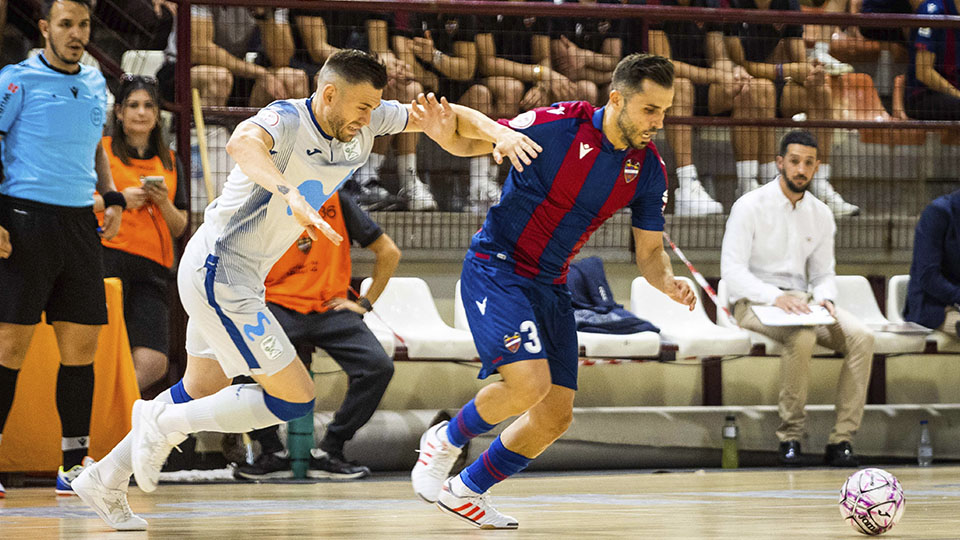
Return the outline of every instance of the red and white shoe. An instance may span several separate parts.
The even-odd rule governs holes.
[[[1,482],[0,485],[0,499],[5,498],[5,489]]]
[[[488,497],[488,493],[478,494],[466,487],[459,478],[459,475],[446,480],[443,485],[436,505],[443,511],[455,516],[481,529],[518,529],[518,522],[515,518],[502,514],[491,505]]]
[[[424,500],[430,503],[436,502],[443,483],[447,478],[454,464],[461,452],[461,449],[449,443],[446,438],[447,420],[430,427],[421,437],[419,452],[419,457],[411,473],[411,479],[415,493]]]

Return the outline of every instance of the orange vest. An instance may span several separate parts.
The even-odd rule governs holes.
[[[346,298],[351,276],[350,242],[343,217],[338,193],[334,193],[320,209],[320,213],[344,239],[338,247],[322,236],[316,241],[311,241],[306,231],[284,254],[273,267],[265,280],[266,300],[301,313],[322,312],[329,310],[323,304],[334,297]]]
[[[150,202],[135,210],[124,210],[122,217],[121,228],[116,236],[110,240],[101,239],[104,246],[147,258],[165,267],[171,267],[173,263],[173,248],[170,230],[158,208]],[[159,156],[148,159],[130,159],[130,166],[126,165],[112,153],[111,137],[107,136],[102,138],[102,145],[109,159],[112,176],[117,192],[129,187],[142,187],[140,177],[145,176],[164,176],[170,200],[174,200],[177,187],[177,174],[176,167],[172,170],[165,170]],[[98,218],[102,222],[103,214],[98,212]]]

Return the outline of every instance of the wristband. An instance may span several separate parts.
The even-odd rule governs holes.
[[[533,69],[533,72],[535,76],[536,81],[541,81],[542,77],[542,68],[540,65],[536,65]]]
[[[111,191],[103,194],[102,196],[104,203],[104,207],[115,206],[119,206],[123,209],[126,209],[127,205],[124,195],[122,193],[115,191]]]
[[[435,49],[433,53],[433,62],[435,65],[440,63],[441,59],[442,59],[443,55],[442,51]]]
[[[368,312],[372,311],[372,305],[370,301],[365,297],[361,297],[357,299],[356,303],[362,307]]]

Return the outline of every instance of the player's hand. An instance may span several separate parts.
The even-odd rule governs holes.
[[[100,236],[105,239],[109,240],[116,236],[119,231],[121,223],[123,209],[116,205],[105,207],[103,220],[100,229]]]
[[[122,193],[126,201],[126,208],[130,210],[134,210],[143,206],[148,201],[147,193],[143,187],[129,187],[122,190]]]
[[[450,140],[455,137],[458,123],[456,114],[444,96],[438,101],[434,93],[430,92],[426,96],[421,92],[411,104],[410,114],[415,123],[420,126],[424,133],[433,140],[442,143]]]
[[[787,294],[783,294],[775,300],[774,305],[788,313],[799,314],[811,313],[808,303],[804,300],[795,296]]]
[[[825,308],[832,317],[836,318],[836,312],[834,303],[830,300],[825,300],[820,302],[820,305]]]
[[[497,164],[501,164],[504,157],[509,159],[514,168],[521,172],[523,171],[523,165],[530,165],[533,159],[542,151],[542,147],[533,140],[519,132],[508,129],[504,129],[499,135],[494,147],[492,155]]]
[[[324,303],[325,307],[338,311],[348,310],[356,313],[362,316],[367,312],[367,310],[355,302],[341,297],[335,297]]]
[[[142,189],[146,195],[147,200],[157,206],[159,206],[169,199],[169,192],[165,183],[160,183],[152,182],[145,185]]]
[[[298,191],[293,190],[283,195],[294,217],[300,225],[304,227],[312,240],[318,241],[321,233],[334,244],[338,246],[342,240],[342,236],[334,230],[306,200]]]
[[[695,293],[685,281],[670,278],[667,282],[665,292],[671,299],[681,304],[688,306],[689,311],[693,311],[697,301]]]
[[[0,226],[0,258],[5,259],[9,257],[12,253],[12,244],[11,244],[8,231],[4,228]]]

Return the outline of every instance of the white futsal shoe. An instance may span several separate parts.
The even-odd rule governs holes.
[[[137,400],[134,404],[132,412],[132,466],[138,486],[145,492],[151,492],[155,490],[158,484],[160,471],[164,464],[171,450],[184,439],[184,435],[179,433],[163,434],[160,429],[157,420],[168,404],[154,400],[149,401]]]
[[[444,482],[448,477],[453,465],[460,454],[461,449],[449,443],[446,438],[447,420],[430,427],[420,438],[419,457],[411,473],[411,478],[414,490],[418,496],[430,503],[436,502]]]
[[[97,464],[85,468],[71,484],[72,489],[81,500],[96,511],[99,516],[111,527],[120,531],[138,531],[147,529],[147,522],[132,512],[127,500],[127,490],[128,480],[120,488],[112,489],[105,486],[99,474]]]
[[[503,514],[492,507],[488,498],[488,493],[478,494],[467,488],[458,476],[447,479],[444,483],[436,505],[443,511],[453,515],[481,529],[518,529],[518,522],[515,518]]]

